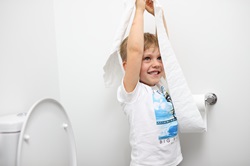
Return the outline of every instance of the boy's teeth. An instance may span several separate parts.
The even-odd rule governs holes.
[[[152,72],[149,73],[151,74],[158,74],[158,72],[156,71]]]

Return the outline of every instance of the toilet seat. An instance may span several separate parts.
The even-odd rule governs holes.
[[[20,134],[18,147],[17,154],[17,166],[77,166],[76,157],[76,150],[73,132],[69,119],[64,109],[60,103],[53,99],[44,99],[37,102],[32,106],[27,115],[27,118],[24,123]]]

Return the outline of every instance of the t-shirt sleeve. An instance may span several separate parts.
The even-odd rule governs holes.
[[[135,102],[138,97],[140,89],[141,89],[139,80],[135,88],[132,92],[127,92],[125,89],[124,84],[122,79],[122,82],[120,86],[118,87],[117,94],[117,98],[120,103],[124,103],[129,104]]]

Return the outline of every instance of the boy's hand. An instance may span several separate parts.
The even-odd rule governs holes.
[[[136,7],[137,11],[138,9],[144,12],[146,3],[146,0],[136,0]]]
[[[154,10],[153,1],[151,0],[146,0],[146,7],[145,7],[148,12],[154,16]]]

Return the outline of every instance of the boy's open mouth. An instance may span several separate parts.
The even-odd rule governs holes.
[[[160,71],[151,71],[147,73],[151,75],[156,75],[160,74]]]

